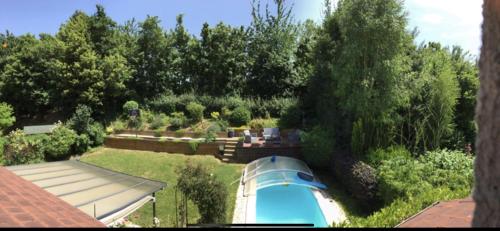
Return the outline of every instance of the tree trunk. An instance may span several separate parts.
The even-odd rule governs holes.
[[[480,60],[480,87],[478,95],[478,103],[476,109],[476,119],[478,126],[478,134],[476,140],[476,144],[477,156],[475,162],[475,186],[473,196],[476,203],[472,225],[475,227],[500,227],[500,1],[494,0],[484,0],[483,9],[482,44]]]

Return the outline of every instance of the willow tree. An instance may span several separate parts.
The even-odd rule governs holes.
[[[500,67],[499,63],[500,51],[498,48],[498,42],[500,39],[500,1],[492,0],[485,0],[483,6],[483,13],[484,21],[482,27],[482,44],[480,60],[480,87],[478,95],[478,103],[476,109],[476,119],[478,126],[478,133],[476,143],[477,156],[475,162],[475,186],[473,195],[476,205],[472,225],[476,227],[500,227],[500,141],[500,116],[500,75]]]

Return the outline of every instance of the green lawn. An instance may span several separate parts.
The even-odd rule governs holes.
[[[213,156],[192,156],[180,154],[173,154],[138,151],[134,151],[104,148],[99,148],[89,152],[82,156],[81,160],[93,164],[116,171],[125,173],[150,179],[162,181],[167,183],[167,188],[156,194],[157,202],[157,215],[160,220],[160,227],[173,227],[175,223],[175,206],[174,187],[177,181],[178,176],[175,172],[176,168],[183,167],[188,159],[194,163],[202,163],[210,167],[216,177],[226,184],[229,192],[227,216],[227,223],[231,223],[238,184],[233,182],[240,177],[244,167],[242,164],[227,164],[221,162]],[[152,227],[152,203],[148,203],[129,217],[131,221],[143,227]],[[189,203],[188,208],[188,220],[190,224],[195,224],[199,216],[196,208],[193,204]]]

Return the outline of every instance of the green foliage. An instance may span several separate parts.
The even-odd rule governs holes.
[[[91,142],[90,141],[90,146],[92,147],[96,147],[101,145],[104,143],[105,133],[104,128],[100,123],[96,122],[95,122],[90,125],[86,134],[88,135]]]
[[[43,138],[37,139],[30,139],[26,136],[22,130],[13,130],[7,137],[7,144],[4,151],[4,160],[6,165],[14,165],[41,163],[44,160]]]
[[[162,113],[162,114],[155,115],[152,120],[150,125],[149,128],[155,130],[161,127],[166,125],[166,122],[168,119],[166,115]]]
[[[7,139],[4,137],[0,137],[0,166],[1,166],[5,165],[5,161],[4,152],[5,147],[7,144]]]
[[[197,103],[193,102],[191,102],[186,106],[186,110],[187,110],[193,122],[199,122],[203,120],[203,113],[205,109],[205,107]]]
[[[325,168],[329,167],[331,162],[331,158],[335,141],[331,139],[332,136],[330,132],[320,127],[316,127],[309,132],[304,132],[300,134],[304,156],[304,158],[308,165],[312,166],[314,168]]]
[[[45,155],[53,159],[58,160],[66,157],[71,154],[73,144],[75,143],[77,135],[76,132],[66,127],[62,123],[58,123],[57,126],[48,137],[48,138],[44,144],[44,149]]]
[[[208,169],[200,164],[194,165],[189,162],[187,162],[185,167],[177,170],[177,174],[184,177],[179,177],[177,184],[178,189],[190,200],[197,206],[200,216],[200,217],[197,223],[202,224],[211,224],[224,223],[226,219],[226,206],[228,195],[228,191],[225,185],[220,180],[216,179]]]
[[[278,120],[276,119],[266,119],[259,118],[251,120],[248,124],[248,126],[253,129],[260,129],[258,130],[265,128],[273,128],[278,127]]]
[[[139,104],[135,101],[128,101],[123,105],[122,110],[123,108],[123,113],[127,115],[128,116],[130,111],[133,110],[138,110],[139,108]]]
[[[75,155],[76,154],[80,154],[84,153],[89,150],[91,143],[91,141],[88,135],[86,134],[81,134],[77,136],[73,147]]]
[[[194,153],[192,154],[196,153],[197,149],[198,149],[199,143],[198,141],[189,141],[188,143],[192,153]]]
[[[410,198],[436,187],[446,187],[453,191],[470,190],[473,182],[473,167],[472,169],[473,158],[457,151],[452,151],[442,150],[440,151],[428,152],[417,159],[404,155],[397,155],[387,160],[383,160],[379,168],[380,191],[380,195],[383,200],[387,204],[398,198]]]
[[[302,110],[300,109],[298,105],[294,105],[287,108],[284,113],[282,113],[280,118],[278,124],[280,128],[300,128],[302,125]]]
[[[377,149],[373,151],[370,151],[368,155],[366,156],[367,162],[371,167],[377,168],[381,165],[383,161],[387,161],[393,159],[397,157],[401,157],[403,159],[409,159],[411,158],[411,154],[405,147],[401,146],[392,146],[386,149]]]
[[[3,131],[13,125],[16,119],[15,118],[13,115],[13,107],[8,104],[4,103],[0,103],[0,131]]]
[[[187,119],[183,112],[176,112],[171,114],[170,123],[170,128],[176,130],[174,129],[178,129],[187,125]]]
[[[154,136],[157,137],[162,137],[163,133],[164,132],[160,129],[156,129],[155,131],[154,129]]]
[[[95,121],[92,117],[92,109],[89,107],[85,105],[78,105],[74,113],[68,122],[68,126],[79,134],[86,133],[91,124]]]
[[[232,125],[239,126],[246,125],[251,119],[251,114],[249,110],[246,108],[241,106],[236,108],[235,108],[231,113],[229,117],[229,121]]]

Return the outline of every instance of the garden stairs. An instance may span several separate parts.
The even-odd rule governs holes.
[[[232,162],[235,153],[237,142],[238,144],[238,138],[229,138],[225,140],[223,156],[220,156],[221,161],[228,163]]]

